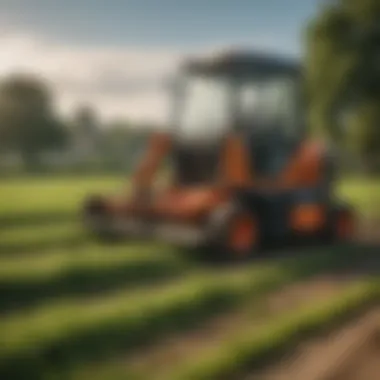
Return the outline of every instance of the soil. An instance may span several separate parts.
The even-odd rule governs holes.
[[[358,223],[357,232],[355,238],[355,240],[361,243],[369,244],[374,245],[380,247],[380,219],[363,219]]]
[[[380,308],[370,312],[358,321],[352,322],[340,329],[326,336],[311,340],[300,344],[287,358],[283,358],[280,362],[259,372],[249,375],[241,380],[358,380],[380,380]]]

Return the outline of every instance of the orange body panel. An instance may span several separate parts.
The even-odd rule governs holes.
[[[261,190],[262,191],[269,191],[294,190],[302,188],[306,188],[315,186],[323,180],[323,174],[324,176],[322,161],[324,150],[323,144],[313,141],[305,141],[294,153],[283,171],[279,175],[277,178],[268,180],[263,180],[257,177],[253,183],[253,187]]]
[[[318,204],[300,204],[295,207],[291,214],[290,221],[291,227],[294,231],[299,232],[314,232],[322,229],[326,221],[327,216],[325,208]]]
[[[173,188],[153,193],[151,198],[145,202],[137,202],[134,198],[128,199],[121,197],[109,198],[107,202],[107,207],[110,213],[118,215],[134,215],[152,217],[191,223],[196,222],[229,199],[227,192],[217,188],[209,187],[197,188]]]
[[[227,231],[228,236],[227,239],[227,243],[232,250],[238,254],[245,254],[251,250],[257,245],[259,239],[259,235],[258,226],[255,220],[249,212],[242,214],[235,219],[229,227],[229,231]]]
[[[179,188],[167,191],[162,194],[157,196],[152,210],[156,215],[182,221],[195,222],[205,215],[209,214],[210,212],[229,198],[227,193],[221,189],[210,187],[198,187],[193,188]]]
[[[155,133],[152,137],[147,148],[146,155],[143,159],[140,166],[139,166],[132,179],[132,183],[133,187],[140,188],[149,188],[152,184],[154,177],[157,172],[162,161],[169,151],[172,143],[170,135],[163,133]]]
[[[236,134],[233,134],[227,137],[226,142],[221,159],[221,169],[222,185],[229,187],[235,187],[246,188],[252,185],[252,172],[250,162],[247,151],[240,136]]]
[[[324,174],[323,171],[322,159],[324,151],[324,147],[323,144],[313,141],[305,141],[298,150],[290,161],[285,171],[280,176],[280,186],[286,188],[303,188],[311,187],[319,183],[322,179]]]

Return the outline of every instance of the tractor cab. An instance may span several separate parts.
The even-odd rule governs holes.
[[[174,150],[173,161],[179,181],[188,183],[207,182],[216,177],[219,165],[220,150],[229,134],[236,133],[241,137],[249,155],[249,165],[259,176],[273,176],[281,170],[303,134],[304,122],[303,108],[301,102],[301,92],[300,69],[298,63],[261,54],[244,54],[235,53],[223,55],[213,59],[206,59],[189,62],[183,67],[174,92],[174,110],[173,131]]]

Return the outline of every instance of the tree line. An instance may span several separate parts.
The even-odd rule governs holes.
[[[37,172],[61,169],[82,171],[95,170],[124,170],[129,169],[135,156],[141,149],[145,142],[149,128],[145,125],[137,125],[124,120],[111,122],[107,124],[100,122],[95,108],[85,105],[79,105],[70,117],[65,118],[57,114],[54,107],[54,95],[45,81],[33,75],[16,74],[7,77],[0,81],[0,158],[3,162],[15,157],[20,161],[20,166],[27,172]]]

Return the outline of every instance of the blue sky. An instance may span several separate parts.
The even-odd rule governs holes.
[[[285,44],[284,49],[294,52],[299,50],[299,36],[304,23],[316,10],[317,0],[114,0],[4,0],[0,1],[0,11],[7,16],[7,23],[22,29],[30,29],[63,41],[71,41],[75,43],[94,44],[161,46],[181,47],[185,45],[191,47],[218,43],[246,41],[257,36],[268,36]]]
[[[143,66],[147,77],[155,72],[159,75],[172,68],[177,56],[217,47],[236,45],[265,49],[293,55],[301,55],[302,30],[306,22],[317,10],[317,0],[102,0],[0,0],[0,73],[20,69],[38,70],[59,86],[60,82],[71,83],[71,95],[68,87],[61,86],[59,92],[64,95],[67,104],[87,100],[104,109],[118,103],[118,107],[128,111],[128,105],[141,103],[141,111],[147,108],[131,93],[126,94],[123,101],[118,85],[118,100],[112,101],[112,93],[102,94],[110,98],[101,100],[100,88],[111,88],[104,85],[98,87],[97,100],[94,96],[100,76],[105,82],[110,76],[114,82],[129,75],[136,77],[136,68],[143,80]],[[75,97],[73,87],[77,92],[86,76],[88,81],[80,96]],[[74,65],[78,71],[70,77]],[[92,76],[87,73],[86,68],[92,72]],[[140,93],[135,96],[143,97]]]

